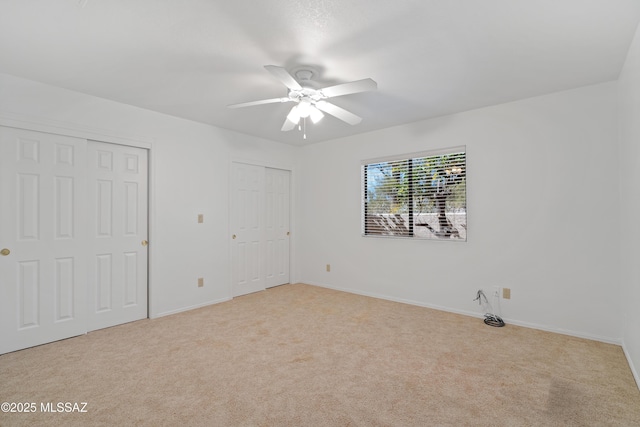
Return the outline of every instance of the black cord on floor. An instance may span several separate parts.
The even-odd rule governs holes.
[[[498,316],[489,314],[485,314],[485,316],[484,323],[490,326],[498,327],[502,327],[505,326],[505,322]]]
[[[481,306],[484,305],[485,311],[485,316],[484,323],[491,326],[497,327],[501,327],[505,326],[505,322],[498,316],[493,313],[493,309],[487,298],[482,290],[478,290],[477,295],[474,301],[478,301]]]

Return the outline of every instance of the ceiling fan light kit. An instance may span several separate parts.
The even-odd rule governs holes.
[[[301,98],[297,107],[298,107],[299,117],[304,118],[309,117],[311,110],[311,108],[316,108],[312,106],[310,99],[306,98]]]
[[[311,121],[315,124],[319,122],[324,116],[324,114],[319,110],[315,107],[314,106],[311,110],[310,115]]]
[[[306,129],[306,119],[309,118],[316,125],[323,117],[325,112],[351,125],[355,125],[361,122],[362,118],[332,103],[325,101],[329,98],[378,89],[377,84],[373,79],[365,79],[314,90],[310,83],[314,71],[303,69],[296,71],[294,78],[285,68],[267,64],[264,68],[288,88],[288,96],[229,105],[228,108],[237,108],[274,103],[295,102],[295,104],[288,114],[280,131],[289,131],[297,127],[301,129],[300,121]],[[303,136],[306,140],[306,130]]]
[[[287,119],[291,122],[297,125],[301,117],[298,106],[294,106],[291,110],[287,116]]]

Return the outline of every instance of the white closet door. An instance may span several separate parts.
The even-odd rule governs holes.
[[[90,141],[88,145],[89,225],[88,299],[89,303],[88,326],[89,331],[137,320],[147,317],[147,286],[148,184],[148,169],[147,150],[133,147]]]
[[[285,170],[266,168],[265,173],[265,224],[266,246],[266,288],[289,283],[290,229],[290,172]]]
[[[264,225],[263,203],[264,195],[264,167],[237,163],[232,163],[232,179],[230,219],[232,234],[232,291],[234,297],[265,289]]]
[[[1,251],[0,262],[0,354],[86,333],[86,189],[84,180],[86,173],[86,140],[12,128],[0,127],[0,247]]]

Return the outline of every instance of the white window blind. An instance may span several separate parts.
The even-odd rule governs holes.
[[[363,192],[362,215],[362,232],[364,236],[387,236],[429,239],[466,240],[466,147],[456,147],[449,149],[362,161],[362,186]]]

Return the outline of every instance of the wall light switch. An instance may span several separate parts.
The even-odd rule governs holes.
[[[510,288],[502,288],[503,298],[504,299],[510,299]]]
[[[203,223],[203,214],[198,214],[198,223]]]
[[[328,272],[332,271],[331,270],[330,264],[327,264],[326,267],[326,271]]]
[[[204,285],[204,279],[202,278],[198,278],[198,287],[203,287]]]

